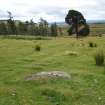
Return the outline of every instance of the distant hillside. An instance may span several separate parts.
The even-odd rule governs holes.
[[[90,23],[94,24],[92,23],[99,24],[105,23],[105,20],[87,20],[87,23],[92,24]],[[66,25],[66,23],[64,22],[57,22],[58,25]]]
[[[100,23],[105,23],[105,20],[87,20],[87,23],[97,23],[102,24]]]

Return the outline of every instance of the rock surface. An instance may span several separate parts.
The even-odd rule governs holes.
[[[34,74],[33,74],[30,76],[26,77],[27,82],[29,80],[35,80],[44,79],[48,79],[52,78],[53,80],[53,78],[57,79],[57,78],[70,79],[71,77],[68,73],[60,71],[52,71],[48,72],[42,72]]]

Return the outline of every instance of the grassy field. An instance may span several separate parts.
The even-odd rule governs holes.
[[[105,37],[89,37],[76,40],[75,38],[71,38],[67,37],[68,38],[53,38],[50,40],[30,40],[26,39],[26,40],[22,39],[18,40],[14,39],[2,38],[0,38],[0,105],[105,105],[105,66],[101,66],[99,67],[95,65],[94,56],[95,52],[100,49],[104,51],[105,53]],[[61,79],[57,80],[56,79],[52,80],[26,81],[25,82],[25,77],[26,77],[32,74],[43,71],[53,71],[51,70],[64,71],[71,75],[71,79],[69,80],[65,80]],[[98,46],[93,48],[89,47],[89,42],[93,42],[97,44],[97,45]],[[41,51],[39,52],[35,51],[35,47],[38,43],[41,47]],[[70,55],[66,53],[68,51],[73,51],[77,53],[77,55],[75,56]]]
[[[105,23],[99,23],[101,24],[97,23],[92,23],[94,24],[89,24],[90,30],[90,36],[98,36],[105,35]],[[68,36],[67,30],[69,29],[69,26],[62,26],[62,30],[64,37],[65,35]],[[61,36],[60,32],[59,35],[60,36]],[[61,26],[60,25],[60,27],[61,27]]]
[[[102,24],[92,24],[88,25],[90,26],[90,34],[94,36],[94,35],[98,35],[96,36],[101,35],[105,35],[105,27],[104,29],[105,25],[104,23]]]

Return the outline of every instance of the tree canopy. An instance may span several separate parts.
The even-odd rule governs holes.
[[[86,20],[82,14],[82,13],[79,12],[75,10],[69,10],[69,11],[65,19],[65,21],[70,27],[68,31],[69,35],[71,35],[75,33],[78,39],[78,36],[81,36],[79,35],[83,36],[87,36],[89,33],[89,27],[87,23],[86,24]]]

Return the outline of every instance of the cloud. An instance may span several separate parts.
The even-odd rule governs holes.
[[[44,18],[50,22],[55,21],[64,21],[64,19],[69,9],[74,9],[79,11],[82,12],[82,13],[86,19],[97,20],[95,19],[100,19],[100,20],[105,18],[105,11],[104,13],[105,7],[105,1],[103,0],[87,0],[89,1],[81,0],[7,0],[0,0],[0,18],[7,18],[8,16],[7,11],[11,11],[13,15],[14,19],[29,20],[33,18],[35,22],[36,20],[37,22],[40,17]]]
[[[54,19],[51,18],[55,18],[55,20],[60,20],[58,21],[60,21],[64,19],[66,14],[67,14],[67,8],[62,7],[50,6],[41,6],[41,8],[38,7],[34,8],[29,8],[31,9],[27,12],[31,13],[29,14],[32,15],[34,14],[35,17],[42,17],[47,18],[48,21],[54,20]]]

